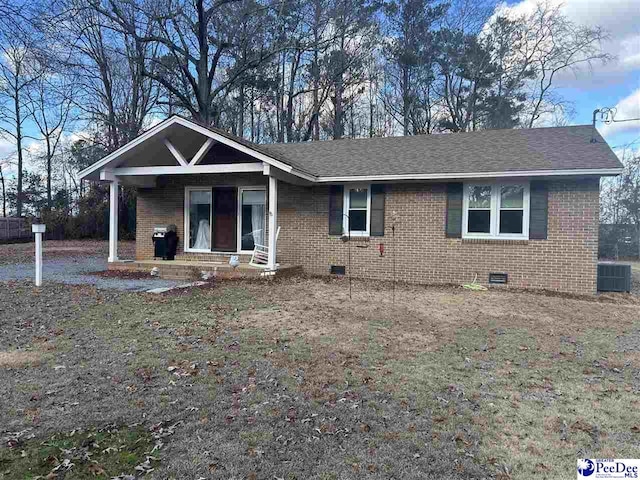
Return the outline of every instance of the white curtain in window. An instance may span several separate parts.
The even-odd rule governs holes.
[[[252,232],[254,243],[260,245],[265,245],[264,240],[265,211],[264,204],[255,204],[251,206],[251,212]]]
[[[265,245],[265,192],[264,190],[245,190],[242,194],[242,202],[243,206],[251,206],[251,232],[246,232],[251,234],[254,244]]]
[[[199,250],[210,250],[210,230],[209,221],[205,219],[201,219],[199,223],[197,232],[196,236],[196,240],[192,248]]]

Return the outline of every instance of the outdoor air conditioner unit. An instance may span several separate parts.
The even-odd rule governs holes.
[[[597,290],[604,292],[631,292],[631,265],[627,264],[605,263],[599,263],[597,273]]]

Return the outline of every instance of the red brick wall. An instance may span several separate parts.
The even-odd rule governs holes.
[[[541,288],[573,293],[595,293],[598,233],[599,199],[599,181],[595,179],[549,181],[549,219],[547,240],[507,241],[449,239],[445,237],[446,184],[389,184],[385,209],[385,235],[343,243],[339,237],[328,236],[328,186],[303,187],[279,182],[278,224],[282,227],[278,244],[278,262],[303,266],[308,273],[328,274],[331,265],[347,265],[349,248],[351,252],[351,271],[354,277],[392,280],[395,256],[396,280],[417,283],[470,283],[476,274],[480,283],[486,283],[490,272],[505,272],[509,274],[509,286]],[[160,180],[158,189],[139,189],[137,209],[138,214],[136,253],[138,259],[152,258],[153,252],[151,235],[154,224],[177,224],[180,241],[177,253],[183,253],[184,225],[184,186],[189,185],[266,185],[267,177],[257,174],[241,175],[207,175],[176,177]],[[384,243],[385,256],[379,256],[379,243]],[[395,238],[391,228],[395,223]]]
[[[599,197],[599,182],[596,178],[578,181],[554,181],[549,183],[548,240],[509,241],[449,239],[445,237],[446,184],[390,184],[386,199],[384,237],[372,237],[368,240],[358,239],[344,244],[339,237],[328,236],[328,187],[301,187],[280,183],[278,224],[282,227],[278,247],[278,262],[300,264],[309,272],[316,274],[328,274],[330,265],[347,265],[349,245],[351,250],[351,268],[353,276],[389,280],[393,278],[394,251],[396,280],[417,283],[454,283],[471,282],[477,273],[479,283],[487,283],[489,272],[505,272],[509,274],[509,286],[541,288],[574,293],[595,293],[598,233]],[[384,243],[384,257],[379,254],[379,243]],[[391,228],[395,223],[395,238]]]
[[[169,177],[159,177],[157,188],[147,189],[138,189],[137,202],[136,247],[136,259],[140,260],[153,258],[153,250],[152,233],[155,225],[176,224],[179,241],[177,253],[184,254],[184,203],[186,186],[267,186],[268,178],[261,174],[234,174],[232,175],[185,175]],[[202,259],[204,255],[194,253],[193,258]],[[215,255],[211,255],[212,260]]]

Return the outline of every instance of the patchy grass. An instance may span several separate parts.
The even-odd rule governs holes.
[[[171,292],[163,296],[105,292],[87,288],[49,286],[39,291],[24,283],[7,284],[0,299],[0,317],[10,319],[0,325],[0,349],[44,352],[39,362],[0,369],[1,431],[6,443],[19,432],[32,459],[46,459],[45,445],[51,438],[66,439],[69,431],[100,432],[107,425],[129,425],[144,438],[157,425],[173,425],[171,432],[134,452],[138,462],[152,454],[154,473],[158,478],[479,478],[521,479],[538,478],[574,478],[576,457],[636,457],[640,430],[640,307],[630,298],[609,296],[603,301],[493,291],[475,292],[446,288],[399,287],[394,304],[386,286],[355,281],[353,300],[349,300],[344,282],[292,279],[280,282],[225,282],[214,287]],[[2,471],[26,465],[16,448],[1,449]],[[70,469],[68,478],[82,478],[78,470]],[[66,450],[87,442],[81,439]]]
[[[155,443],[152,432],[138,426],[120,428],[110,426],[106,428],[55,434],[43,441],[33,439],[23,440],[19,437],[8,439],[8,449],[0,450],[0,478],[14,479],[59,478],[92,479],[99,477],[117,478],[121,476],[151,472],[158,461],[153,455]]]
[[[41,360],[41,354],[35,352],[25,351],[0,351],[0,368],[17,368],[23,366],[33,366],[39,364]]]

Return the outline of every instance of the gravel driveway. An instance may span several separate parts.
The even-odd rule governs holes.
[[[107,269],[107,263],[105,258],[87,256],[55,258],[49,259],[45,257],[43,267],[43,282],[52,282],[79,285],[93,285],[101,289],[109,289],[139,291],[144,291],[155,288],[164,287],[172,287],[184,282],[165,280],[150,277],[141,279],[106,278],[89,273],[103,271]],[[34,262],[0,265],[0,282],[15,280],[34,280]]]

